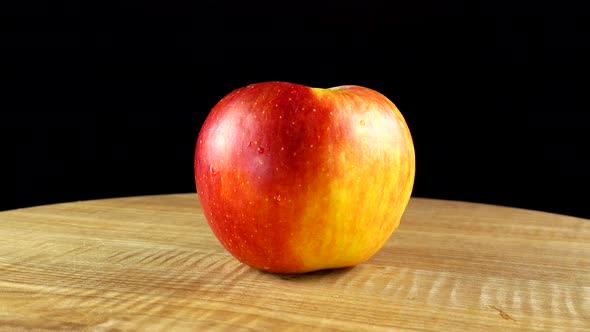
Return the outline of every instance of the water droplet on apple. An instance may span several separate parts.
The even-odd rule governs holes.
[[[247,146],[250,147],[252,146],[252,141],[249,141]]]
[[[213,176],[217,175],[218,171],[213,165],[210,165],[210,166],[209,170],[211,175]]]
[[[360,123],[363,127],[365,125],[365,121],[364,120],[360,120]]]
[[[261,145],[260,147],[258,147],[257,151],[259,152],[257,153],[263,154],[264,153],[264,149]]]
[[[275,201],[276,200],[278,202],[280,202],[282,199],[283,198],[279,195],[277,195],[273,197]]]

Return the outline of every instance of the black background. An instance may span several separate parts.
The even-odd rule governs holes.
[[[469,2],[382,2],[278,2],[263,4],[255,2],[155,2],[123,1],[113,8],[92,10],[31,8],[3,14],[1,26],[3,39],[0,181],[2,210],[41,204],[119,196],[195,191],[193,172],[194,143],[202,122],[215,103],[234,88],[261,81],[280,80],[320,87],[354,84],[370,87],[388,96],[404,114],[414,138],[418,166],[413,196],[466,200],[534,209],[590,218],[588,198],[588,109],[582,69],[588,57],[587,36],[582,33],[587,18],[574,9],[538,3],[506,6]]]

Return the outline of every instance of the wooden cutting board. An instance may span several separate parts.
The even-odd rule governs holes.
[[[278,275],[261,272],[240,264],[221,247],[207,225],[195,193],[74,202],[0,212],[0,330],[5,331],[308,331],[312,330],[385,331],[397,330],[464,331],[547,330],[590,331],[590,220],[512,208],[452,201],[413,198],[398,229],[383,248],[372,259],[356,267],[296,275]]]

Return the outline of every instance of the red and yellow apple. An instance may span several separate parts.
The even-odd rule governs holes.
[[[208,224],[219,241],[236,259],[252,267],[277,273],[301,273],[323,269],[352,266],[367,260],[381,248],[398,226],[411,195],[415,173],[415,155],[410,131],[400,111],[386,96],[372,89],[350,85],[325,89],[284,82],[262,82],[234,90],[219,101],[211,111],[202,126],[197,139],[194,164],[196,188]]]

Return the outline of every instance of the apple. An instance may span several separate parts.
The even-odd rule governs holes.
[[[302,273],[317,270],[352,266],[368,260],[381,248],[398,226],[410,198],[415,176],[415,154],[411,134],[398,108],[383,94],[365,87],[350,85],[323,89],[285,82],[272,81],[253,84],[234,90],[219,101],[209,113],[200,130],[196,144],[194,168],[197,193],[210,228],[221,244],[239,261],[254,268],[277,273]]]

